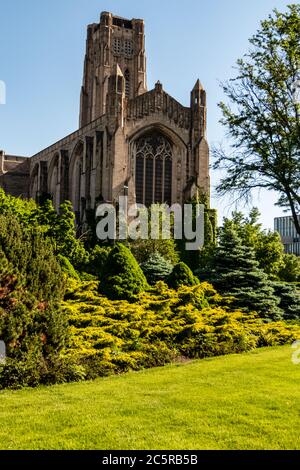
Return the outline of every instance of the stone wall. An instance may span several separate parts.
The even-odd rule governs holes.
[[[25,157],[10,155],[6,155],[4,151],[0,151],[0,187],[3,188],[6,193],[19,197],[20,196],[28,198],[29,194],[29,169],[30,163],[29,158]]]

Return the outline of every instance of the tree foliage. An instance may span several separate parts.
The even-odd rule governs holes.
[[[141,220],[144,218],[148,220],[147,237],[142,236],[134,240],[130,240],[130,248],[137,261],[141,264],[146,262],[153,253],[158,253],[167,260],[174,264],[179,261],[179,255],[176,242],[172,236],[173,218],[168,213],[164,204],[152,204],[151,208],[140,211]]]
[[[284,281],[289,282],[300,282],[300,257],[297,256],[293,254],[284,254],[283,260],[283,264],[280,270],[279,274],[279,278]]]
[[[273,287],[276,295],[280,298],[280,302],[279,307],[283,310],[284,314],[284,318],[288,320],[300,320],[300,291],[296,285],[281,282],[277,282],[273,284]]]
[[[52,383],[75,378],[70,363],[63,360],[63,351],[66,345],[68,329],[67,320],[59,305],[64,292],[64,278],[59,264],[56,258],[51,241],[42,233],[19,222],[16,216],[9,212],[5,215],[0,215],[0,339],[5,342],[7,357],[5,364],[0,367],[0,387],[18,387],[28,385],[32,386],[42,383]]]
[[[266,20],[261,22],[261,28],[250,40],[251,47],[248,53],[237,62],[237,76],[223,85],[223,90],[231,104],[219,103],[223,115],[222,122],[232,140],[232,153],[227,152],[222,149],[215,149],[215,168],[225,169],[227,173],[218,186],[219,193],[223,194],[232,191],[237,191],[239,196],[248,197],[253,188],[263,188],[278,192],[278,205],[291,211],[297,232],[300,234],[300,223],[297,217],[300,209],[300,103],[295,100],[295,84],[299,82],[300,74],[300,4],[289,5],[286,12],[281,13],[276,10]]]
[[[261,269],[271,278],[275,280],[279,278],[281,270],[284,264],[284,248],[278,233],[263,229],[261,224],[259,221],[260,214],[257,208],[253,208],[250,212],[248,217],[246,217],[240,212],[233,212],[231,220],[244,245],[251,247],[254,251],[256,260],[258,261],[260,269]],[[228,219],[224,218],[224,224]]]
[[[64,289],[64,281],[60,267],[55,255],[51,241],[40,232],[33,227],[29,230],[21,224],[15,216],[11,214],[4,215],[0,215],[0,246],[5,257],[12,268],[14,273],[18,275],[18,282],[33,295],[41,300],[46,301],[58,299],[62,297]]]
[[[279,307],[279,299],[275,296],[272,284],[267,275],[263,270],[259,268],[259,264],[255,257],[255,252],[253,248],[244,244],[233,221],[226,219],[220,232],[219,241],[219,245],[216,249],[210,261],[210,265],[206,272],[200,273],[202,277],[209,282],[222,294],[232,298],[232,306],[247,312],[255,311],[263,318],[270,320],[280,319],[283,313]]]
[[[88,254],[85,249],[82,241],[76,236],[75,217],[71,202],[66,201],[61,204],[58,213],[54,208],[51,200],[46,198],[38,205],[32,200],[25,200],[8,195],[0,188],[0,213],[3,215],[9,215],[13,214],[18,221],[22,224],[22,231],[35,231],[43,234],[45,238],[50,239],[55,253],[65,257],[78,269],[88,261]]]
[[[109,254],[112,248],[110,246],[100,245],[95,245],[93,249],[90,251],[87,266],[86,264],[85,269],[88,273],[101,277]]]
[[[83,243],[76,235],[75,222],[75,215],[70,201],[66,201],[61,204],[57,213],[54,208],[51,200],[46,199],[43,204],[40,204],[35,212],[32,216],[43,231],[52,241],[54,245],[55,253],[66,257],[75,267],[79,267],[83,265],[87,262],[88,256]]]

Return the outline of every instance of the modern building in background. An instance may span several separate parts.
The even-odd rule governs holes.
[[[297,232],[294,224],[292,216],[285,216],[283,217],[279,217],[274,219],[274,230],[280,234],[284,248],[286,253],[294,254],[300,256],[300,236]],[[300,214],[298,217],[300,222]]]

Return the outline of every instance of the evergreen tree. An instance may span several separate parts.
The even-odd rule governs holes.
[[[277,282],[272,284],[276,295],[280,298],[280,302],[279,307],[283,310],[284,314],[284,319],[290,320],[294,319],[299,320],[300,318],[300,291],[296,285],[279,282]]]
[[[6,258],[13,268],[14,273],[17,275],[18,281],[33,295],[43,301],[48,301],[61,298],[64,291],[64,282],[60,266],[53,251],[53,246],[50,239],[34,227],[30,230],[20,223],[14,215],[8,214],[4,216],[0,214],[0,246]]]
[[[99,291],[103,294],[112,299],[133,299],[135,295],[143,291],[147,286],[147,282],[144,274],[130,250],[124,245],[124,244],[118,243],[109,254],[103,270],[103,274],[100,280],[99,287]]]
[[[199,279],[195,276],[191,270],[184,262],[179,262],[181,263],[176,264],[167,281],[169,286],[175,289],[183,285],[188,286],[192,286],[198,284],[199,284]]]
[[[255,311],[263,318],[271,320],[276,320],[281,318],[283,312],[278,306],[280,301],[276,296],[267,275],[259,268],[259,263],[255,258],[255,254],[253,248],[243,244],[234,224],[231,220],[226,220],[219,236],[219,245],[216,249],[211,261],[211,265],[210,270],[205,277],[206,280],[212,283],[215,288],[222,294],[233,298],[232,306],[248,312]]]
[[[259,266],[271,279],[278,280],[279,272],[283,265],[284,251],[280,236],[277,232],[264,230],[259,222],[260,214],[257,208],[252,208],[247,218],[241,212],[233,212],[232,217],[232,221],[235,225],[238,234],[241,238],[244,245],[251,246],[254,250],[256,259],[259,263]]]
[[[169,276],[173,269],[172,263],[168,260],[167,260],[157,252],[154,252],[148,259],[145,263],[141,264],[141,267],[147,279],[150,284],[155,284],[157,281],[164,280]]]
[[[75,370],[68,360],[63,358],[63,354],[68,334],[68,325],[66,315],[62,311],[59,304],[64,292],[64,279],[50,240],[37,230],[29,230],[28,225],[22,225],[15,216],[9,212],[4,216],[0,215],[0,338],[5,342],[7,357],[5,364],[0,366],[0,387],[8,387],[33,386],[42,383],[51,383],[62,380],[66,380],[66,374],[74,378]]]

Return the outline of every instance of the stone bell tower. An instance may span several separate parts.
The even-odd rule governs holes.
[[[117,64],[122,73],[125,81],[125,98],[132,99],[147,91],[146,76],[145,40],[144,31],[144,20],[136,19],[129,20],[115,16],[107,12],[102,12],[100,18],[100,23],[96,23],[89,25],[87,31],[86,52],[84,64],[84,68],[83,83],[81,91],[80,110],[80,127],[85,126],[107,112],[107,97],[109,89],[109,77],[115,72]]]

